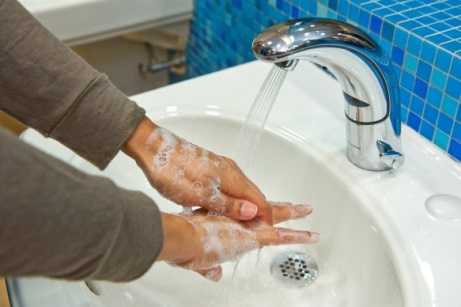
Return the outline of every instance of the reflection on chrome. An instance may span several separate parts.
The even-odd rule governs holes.
[[[347,155],[350,161],[361,168],[374,171],[390,170],[399,167],[404,160],[401,151],[400,136],[401,128],[399,95],[396,79],[387,59],[383,56],[377,45],[363,32],[351,25],[334,20],[313,18],[307,18],[289,21],[270,27],[255,38],[252,46],[256,57],[264,61],[271,62],[287,70],[294,70],[299,60],[305,60],[313,63],[341,84],[345,99],[345,115],[347,119],[346,131],[348,144]]]

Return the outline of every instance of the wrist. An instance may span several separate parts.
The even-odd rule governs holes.
[[[158,126],[154,123],[147,117],[144,118],[138,125],[126,142],[124,144],[122,148],[123,152],[135,160],[139,164],[149,153],[152,149],[147,146],[149,138]]]
[[[160,254],[158,258],[159,261],[166,261],[178,264],[186,263],[197,257],[200,254],[201,242],[199,230],[183,216],[162,213],[163,242],[163,246]]]

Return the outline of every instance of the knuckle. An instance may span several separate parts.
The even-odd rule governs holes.
[[[227,198],[225,202],[225,205],[226,215],[230,215],[235,216],[233,215],[238,215],[238,210],[240,206],[239,207],[239,202],[233,199]]]
[[[232,159],[227,157],[222,157],[226,164],[227,163],[231,168],[235,168],[237,167],[237,163]]]

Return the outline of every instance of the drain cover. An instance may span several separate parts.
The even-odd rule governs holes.
[[[319,268],[314,258],[307,254],[298,252],[286,252],[275,257],[271,265],[271,273],[277,280],[290,287],[305,287],[311,285],[317,278],[319,274]]]

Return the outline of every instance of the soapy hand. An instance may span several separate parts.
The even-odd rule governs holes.
[[[180,205],[187,207],[199,206],[211,212],[238,220],[249,220],[258,217],[270,224],[272,223],[271,211],[265,197],[261,192],[243,173],[234,161],[206,150],[178,137],[167,130],[157,126],[146,118],[139,126],[124,148],[127,153],[134,158],[143,170],[151,184],[155,188],[165,197]]]
[[[300,231],[283,228],[277,228],[258,220],[247,222],[238,222],[223,216],[208,215],[205,210],[201,209],[188,216],[164,216],[164,222],[165,244],[159,259],[165,260],[174,265],[195,271],[213,281],[218,281],[222,275],[221,263],[231,260],[235,260],[238,256],[253,250],[270,245],[303,244],[318,242],[318,234],[307,231]],[[289,203],[272,203],[272,215],[275,223],[280,223],[285,221],[305,217],[313,211],[309,205],[293,205]],[[171,219],[183,219],[183,221],[177,222],[172,226]],[[187,233],[187,239],[181,240],[181,232]]]

